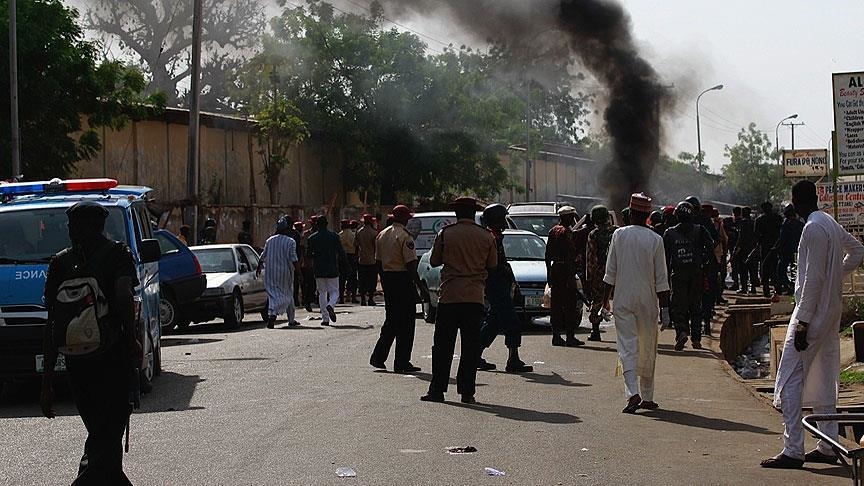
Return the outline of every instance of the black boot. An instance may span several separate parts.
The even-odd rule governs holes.
[[[484,371],[489,371],[494,370],[496,369],[496,365],[492,363],[487,362],[484,358],[481,357],[478,362],[477,366],[477,370]]]
[[[269,315],[271,316],[268,316],[267,323],[266,327],[269,329],[274,329],[276,318],[277,317],[273,315]]]
[[[560,334],[554,333],[553,332],[552,341],[552,345],[555,346],[565,346],[566,342],[565,341],[561,336]]]
[[[506,372],[511,373],[527,373],[533,371],[533,366],[526,365],[520,358],[518,352],[518,347],[509,347],[509,357],[505,368]]]

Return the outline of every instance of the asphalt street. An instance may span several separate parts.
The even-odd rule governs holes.
[[[125,456],[125,470],[135,484],[199,485],[488,484],[545,485],[594,484],[848,484],[847,471],[837,466],[815,466],[802,471],[772,471],[759,468],[758,461],[782,449],[782,417],[732,379],[709,351],[672,352],[672,330],[662,334],[656,381],[656,398],[661,410],[624,416],[623,380],[614,376],[616,360],[613,328],[604,334],[604,342],[578,349],[551,347],[548,333],[525,336],[522,358],[535,367],[535,373],[478,372],[477,405],[461,405],[453,382],[445,404],[420,402],[430,379],[433,326],[418,319],[413,360],[423,371],[410,376],[376,371],[367,362],[383,320],[383,307],[339,306],[339,321],[327,329],[300,310],[301,327],[269,330],[251,314],[242,329],[227,333],[215,325],[199,325],[163,339],[163,373],[132,419],[131,452]],[[66,391],[58,390],[58,417],[50,421],[40,416],[37,383],[8,386],[0,397],[0,484],[68,484],[73,480],[86,434]],[[501,337],[484,356],[503,368],[507,353]],[[446,453],[448,446],[474,446],[477,453],[456,455]],[[352,467],[357,477],[340,479],[335,471],[341,467]],[[487,476],[486,466],[505,472],[506,476]]]

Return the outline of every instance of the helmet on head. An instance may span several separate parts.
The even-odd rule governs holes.
[[[497,229],[503,229],[507,228],[506,217],[508,213],[506,207],[499,203],[494,203],[485,207],[482,213],[481,219],[481,223],[488,228]]]
[[[276,232],[279,233],[286,231],[291,228],[292,224],[288,217],[282,216],[277,220],[276,227]]]
[[[659,211],[654,210],[650,215],[649,218],[650,223],[655,225],[661,223],[663,220],[663,214]]]
[[[683,200],[686,202],[690,204],[693,210],[693,211],[700,210],[701,210],[701,205],[700,201],[697,197],[693,196],[689,196]]]
[[[607,207],[602,205],[595,205],[591,210],[590,214],[590,218],[594,225],[606,224],[609,220],[609,212]]]
[[[681,201],[676,207],[674,211],[674,215],[678,222],[686,224],[692,222],[694,215],[694,211],[693,207],[690,203],[686,201]]]
[[[575,208],[571,206],[563,206],[557,210],[557,214],[561,217],[569,215],[573,215],[576,216],[577,212]]]

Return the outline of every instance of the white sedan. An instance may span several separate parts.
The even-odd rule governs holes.
[[[264,283],[263,271],[260,276],[256,275],[259,264],[259,255],[251,246],[243,244],[221,244],[189,247],[197,258],[207,279],[207,287],[199,298],[188,305],[183,313],[194,322],[205,322],[218,318],[223,318],[226,326],[231,328],[240,326],[246,312],[260,312],[266,314],[267,299]]]

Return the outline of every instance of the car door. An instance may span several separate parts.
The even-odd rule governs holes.
[[[264,270],[259,277],[257,273],[260,263],[258,254],[254,249],[248,246],[240,246],[241,254],[245,257],[251,271],[252,277],[249,287],[247,291],[251,302],[257,307],[263,307],[267,301],[266,290],[264,284]]]

